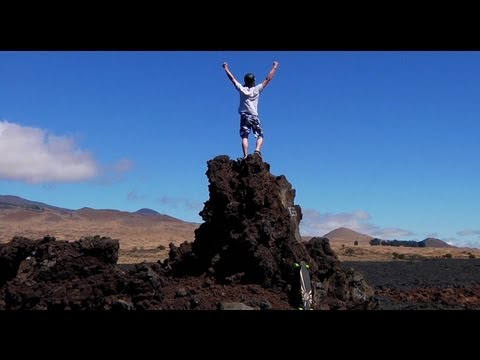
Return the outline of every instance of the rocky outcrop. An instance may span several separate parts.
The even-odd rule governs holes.
[[[129,274],[122,271],[117,266],[119,244],[117,240],[98,236],[84,238],[74,242],[58,241],[48,236],[40,240],[32,240],[16,236],[10,243],[0,245],[0,309],[15,310],[27,309],[42,310],[96,310],[153,308],[161,299],[159,277],[156,271],[145,265],[139,265]]]
[[[299,293],[298,275],[293,269],[293,264],[303,260],[311,266],[312,278],[316,288],[316,302],[324,308],[374,308],[373,291],[363,279],[360,273],[342,270],[339,263],[326,238],[313,238],[307,243],[302,242],[299,231],[299,224],[302,218],[302,212],[299,205],[294,204],[295,191],[285,176],[275,176],[270,173],[270,165],[257,157],[250,155],[245,160],[235,161],[226,156],[218,156],[208,162],[207,176],[209,180],[209,189],[210,197],[200,214],[204,221],[195,233],[195,240],[190,244],[184,243],[178,248],[171,246],[170,258],[165,262],[174,276],[189,276],[206,274],[220,283],[231,284],[258,284],[265,288],[279,289],[288,292],[293,307],[300,302]]]

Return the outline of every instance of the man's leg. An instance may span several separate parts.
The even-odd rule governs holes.
[[[264,141],[263,133],[263,129],[261,125],[260,120],[258,116],[252,116],[250,119],[250,123],[252,127],[254,136],[255,136],[256,140],[256,147],[255,152],[259,152],[260,157],[261,155],[260,151]]]
[[[244,158],[246,158],[248,154],[248,137],[251,130],[251,126],[249,123],[249,118],[248,114],[242,113],[241,112],[240,121],[240,130],[239,132],[242,139],[242,148],[244,156]]]
[[[244,157],[245,158],[247,157],[248,153],[248,138],[244,137],[242,139],[242,146]]]
[[[262,144],[263,144],[264,140],[263,136],[259,136],[256,141],[256,147],[255,151],[259,151],[260,152]]]

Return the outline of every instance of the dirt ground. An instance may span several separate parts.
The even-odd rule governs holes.
[[[156,310],[221,310],[221,304],[235,304],[240,302],[252,309],[261,310],[292,310],[287,295],[279,291],[264,288],[258,285],[253,284],[249,285],[222,285],[216,284],[204,277],[188,277],[186,278],[164,278],[162,286],[162,307]],[[125,271],[134,269],[134,264],[117,265]]]
[[[373,261],[383,261],[385,262],[397,260],[447,259],[480,259],[480,249],[470,248],[416,248],[388,246],[354,245],[350,243],[344,243],[330,242],[331,247],[335,252],[340,261],[354,261],[358,262]],[[143,261],[149,262],[162,261],[168,257],[168,244],[157,246],[121,247],[119,253],[119,264],[130,264],[139,263]]]

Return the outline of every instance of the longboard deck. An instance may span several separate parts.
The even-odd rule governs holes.
[[[300,261],[300,284],[301,296],[303,304],[304,310],[308,310],[312,309],[313,303],[313,293],[311,283],[311,279],[310,274],[307,263],[304,261]]]

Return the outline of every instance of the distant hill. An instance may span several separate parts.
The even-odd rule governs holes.
[[[427,238],[420,242],[426,244],[423,246],[427,247],[446,248],[454,248],[455,246],[450,245],[447,243],[439,239],[435,238]]]
[[[168,215],[162,214],[152,209],[147,208],[143,208],[131,213],[134,214],[150,216],[157,216],[161,217],[165,220],[180,221],[179,219],[172,217]]]
[[[194,241],[194,231],[200,224],[188,222],[144,208],[134,212],[130,212],[111,209],[95,209],[87,207],[76,210],[67,209],[10,195],[0,195],[0,221],[1,227],[0,242],[8,242],[15,236],[23,236],[35,239],[50,235],[55,237],[59,240],[77,240],[84,236],[98,235],[111,237],[120,241],[120,246],[124,248],[141,247],[150,248],[161,245],[166,247],[171,241],[176,245],[185,241]]]
[[[352,244],[356,241],[358,241],[358,244],[370,244],[370,240],[374,239],[374,237],[354,231],[345,227],[341,227],[323,235],[327,238],[332,242],[343,243],[348,244]],[[455,248],[455,246],[450,245],[444,241],[434,238],[428,238],[424,240],[419,242],[420,247],[451,248]]]
[[[41,210],[46,208],[61,211],[72,211],[74,210],[58,207],[57,207],[40,202],[28,200],[21,197],[10,195],[0,195],[0,209],[11,209],[20,208],[34,210]]]
[[[134,212],[135,214],[148,215],[159,215],[161,214],[152,209],[147,208],[143,208]]]
[[[441,240],[434,238],[428,238],[422,241],[408,240],[383,240],[378,238],[374,238],[374,239],[370,241],[370,245],[375,246],[388,246],[405,247],[426,248],[424,247],[433,248],[457,248]]]
[[[332,242],[345,243],[352,244],[356,241],[358,241],[358,244],[369,244],[369,241],[374,238],[371,236],[354,231],[345,227],[341,227],[334,230],[322,236],[328,238]]]
[[[50,209],[65,212],[82,212],[84,213],[101,211],[102,212],[112,212],[125,213],[119,210],[109,209],[94,209],[90,207],[84,207],[80,209],[76,210],[53,206],[45,203],[34,201],[28,200],[18,196],[8,195],[0,195],[0,209],[24,209],[29,210],[40,211],[46,209]],[[170,216],[161,214],[153,209],[143,208],[131,213],[133,214],[144,215],[155,215],[164,217],[166,219],[182,221]]]

